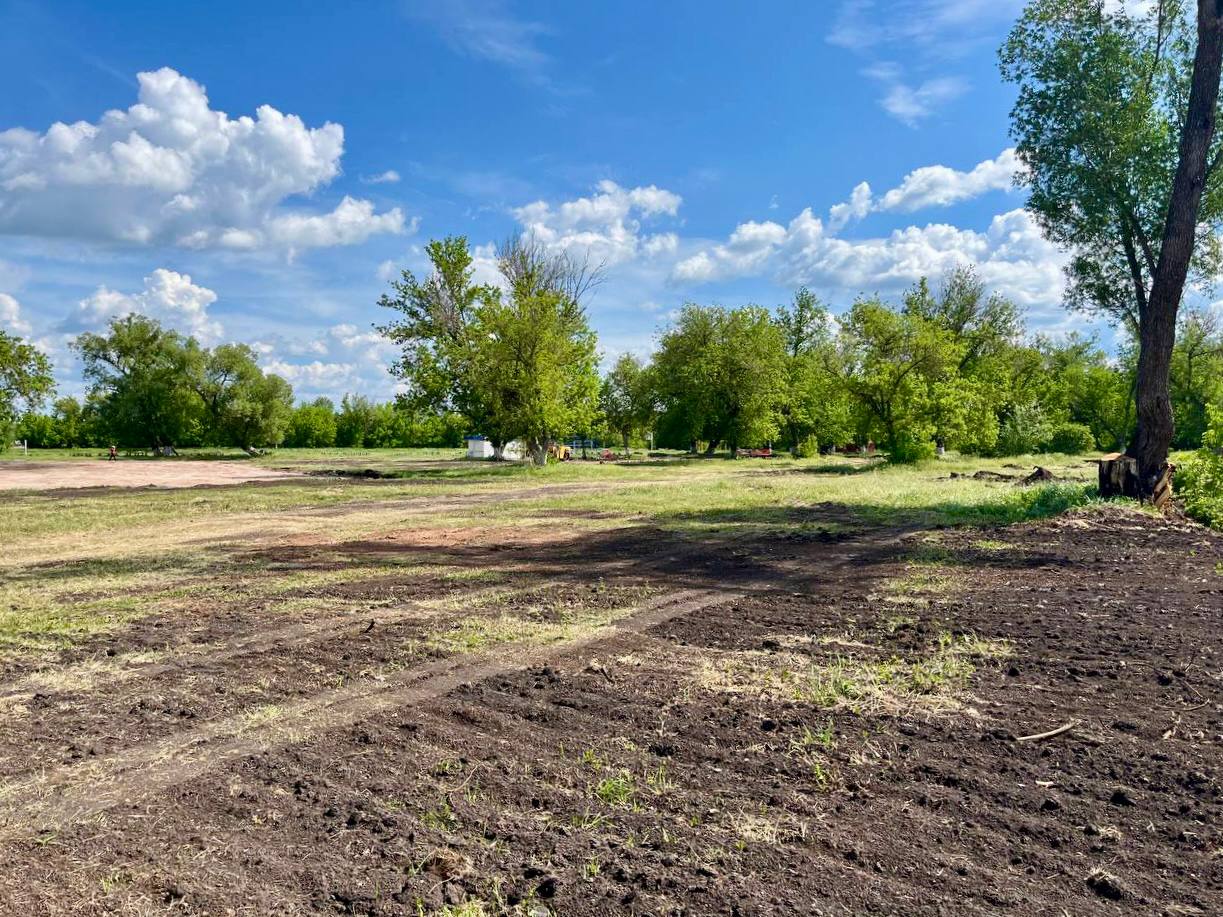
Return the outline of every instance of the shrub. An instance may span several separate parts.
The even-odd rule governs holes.
[[[910,464],[925,460],[933,457],[935,453],[935,444],[931,441],[908,432],[902,432],[897,435],[889,450],[889,461],[899,464]]]
[[[797,446],[797,453],[800,458],[813,458],[819,456],[819,445],[816,437],[812,435],[800,441]]]
[[[1223,448],[1223,405],[1213,405],[1208,410],[1208,427],[1203,439],[1202,449],[1178,470],[1174,483],[1189,516],[1216,528],[1223,528]]]
[[[1048,444],[1049,451],[1071,455],[1076,455],[1087,452],[1093,451],[1096,447],[1095,439],[1090,428],[1085,425],[1076,423],[1063,423],[1055,428]]]
[[[1011,414],[1001,425],[995,451],[999,456],[1009,456],[1029,454],[1038,452],[1041,446],[1050,439],[1052,432],[1051,425],[1042,410],[1037,405],[1016,405]]]

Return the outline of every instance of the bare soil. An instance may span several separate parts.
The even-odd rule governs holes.
[[[143,487],[180,488],[284,479],[300,476],[291,472],[259,466],[243,460],[224,461],[208,460],[121,460],[109,462],[104,457],[92,462],[60,461],[46,462],[0,461],[0,490],[71,490],[85,488],[138,488]]]
[[[1200,528],[1113,508],[998,529],[831,531],[817,538],[692,541],[640,527],[556,539],[499,531],[497,539],[385,539],[337,545],[270,546],[275,561],[323,570],[398,553],[431,569],[480,571],[479,580],[384,575],[312,589],[308,598],[334,602],[271,625],[258,607],[147,619],[79,648],[51,671],[14,660],[0,681],[0,912],[7,914],[356,914],[481,913],[580,914],[1215,915],[1223,910],[1223,539]],[[471,627],[510,620],[554,637],[458,645]],[[1072,728],[1046,740],[1019,740],[1068,723]],[[958,647],[1003,649],[960,657]]]

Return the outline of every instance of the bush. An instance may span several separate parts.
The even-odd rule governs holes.
[[[1215,528],[1223,528],[1223,441],[1223,405],[1213,405],[1208,410],[1208,427],[1203,439],[1202,449],[1178,470],[1175,481],[1175,487],[1181,497],[1188,515]]]
[[[889,461],[898,464],[911,464],[931,458],[935,455],[935,445],[932,441],[907,432],[903,432],[897,435],[889,450]]]
[[[1048,445],[1049,451],[1071,455],[1076,455],[1092,451],[1096,448],[1095,438],[1090,428],[1085,425],[1076,423],[1065,423],[1056,427]]]
[[[813,458],[819,456],[819,445],[816,437],[812,435],[805,438],[798,443],[797,448],[797,455],[802,458]]]
[[[1037,405],[1017,405],[1010,416],[1001,425],[995,450],[998,456],[1012,456],[1036,453],[1050,439],[1053,431],[1050,424],[1043,411]]]

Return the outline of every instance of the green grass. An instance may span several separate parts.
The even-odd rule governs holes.
[[[493,526],[571,538],[605,529],[645,526],[671,530],[677,537],[701,539],[750,535],[827,537],[830,533],[875,527],[1005,523],[1053,514],[1092,501],[1091,470],[1081,459],[1039,458],[1066,482],[1031,488],[949,475],[1027,463],[1023,461],[946,459],[906,468],[854,457],[754,460],[671,458],[612,464],[573,462],[539,469],[517,464],[457,461],[412,450],[299,450],[294,460],[323,467],[366,466],[372,458],[401,476],[391,481],[326,476],[209,488],[93,491],[78,496],[8,493],[0,503],[0,645],[13,649],[56,649],[118,627],[152,612],[177,615],[258,605],[269,614],[310,611],[340,584],[419,575],[441,576],[454,581],[490,579],[484,566],[438,570],[435,550],[412,548],[413,536],[433,530],[482,532]],[[432,646],[448,651],[470,651],[516,641],[547,642],[564,639],[609,622],[641,597],[606,596],[568,620],[551,614],[545,603],[532,610],[487,608],[433,635]],[[311,545],[306,554],[278,554],[282,543]],[[909,593],[935,595],[937,583],[914,583]],[[286,450],[258,462],[286,461]],[[349,607],[349,599],[335,595],[334,607]],[[928,559],[939,563],[935,544]]]

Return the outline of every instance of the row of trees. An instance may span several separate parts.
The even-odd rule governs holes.
[[[82,333],[71,345],[81,358],[89,391],[83,404],[72,398],[58,399],[49,415],[35,413],[53,390],[49,362],[35,347],[0,334],[0,344],[11,371],[0,373],[6,380],[4,394],[0,394],[0,428],[6,443],[15,434],[34,445],[67,446],[119,443],[158,449],[187,444],[232,444],[250,448],[282,442],[293,413],[292,389],[284,379],[262,371],[252,350],[244,344],[225,344],[210,350],[146,317],[134,314],[111,320],[106,334]]]
[[[775,314],[754,306],[736,309],[688,305],[663,337],[650,365],[623,356],[602,383],[602,414],[625,443],[651,429],[660,445],[712,451],[772,441],[801,453],[841,443],[876,441],[897,461],[917,460],[933,453],[939,444],[965,452],[1008,455],[1050,450],[1066,452],[1124,448],[1134,430],[1136,358],[1132,345],[1113,361],[1091,340],[1071,336],[1063,340],[1025,336],[1019,310],[1003,297],[989,294],[970,268],[954,271],[936,294],[923,280],[894,307],[876,298],[859,299],[838,321],[805,289]],[[1187,312],[1172,360],[1172,386],[1178,414],[1178,444],[1189,449],[1200,445],[1210,403],[1223,400],[1223,330],[1213,312]]]
[[[1136,348],[1130,344],[1111,360],[1091,339],[1026,337],[1019,308],[988,290],[968,267],[952,272],[936,290],[922,280],[896,304],[864,297],[836,318],[805,288],[780,309],[687,305],[661,337],[649,364],[624,354],[601,380],[596,369],[596,341],[581,304],[598,273],[525,241],[509,241],[498,253],[505,288],[476,285],[467,240],[451,237],[428,245],[433,271],[422,281],[407,271],[380,303],[398,315],[380,330],[404,348],[394,368],[406,391],[396,403],[377,404],[359,395],[294,405],[289,383],[260,369],[252,349],[237,343],[208,349],[139,315],[114,320],[105,334],[84,334],[75,341],[90,388],[84,403],[60,398],[47,415],[28,410],[51,389],[49,366],[35,347],[0,336],[0,354],[7,367],[0,402],[10,423],[22,398],[27,409],[17,424],[17,436],[36,446],[209,445],[328,447],[459,446],[466,432],[484,433],[498,449],[511,439],[524,439],[536,461],[544,461],[548,440],[575,436],[663,446],[712,452],[771,443],[804,455],[835,445],[874,441],[897,462],[929,457],[940,444],[959,451],[994,455],[1124,448],[1136,429]],[[1223,403],[1223,328],[1215,312],[1190,311],[1182,315],[1170,373],[1179,447],[1197,448],[1207,427],[1208,406]]]

